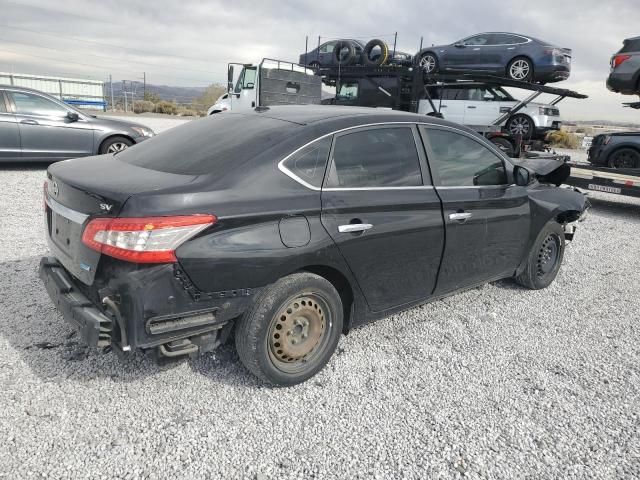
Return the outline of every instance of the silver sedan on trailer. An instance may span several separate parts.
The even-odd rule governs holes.
[[[156,134],[150,129],[137,123],[98,117],[80,111],[51,96],[39,91],[22,87],[0,85],[0,162],[35,161],[56,161],[69,158],[111,153],[117,153]]]

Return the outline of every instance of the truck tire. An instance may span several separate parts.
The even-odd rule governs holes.
[[[241,318],[235,328],[235,338],[236,348],[241,361],[250,372],[265,381],[280,386],[288,386],[300,383],[310,378],[324,367],[336,349],[342,331],[343,317],[342,303],[338,293],[331,283],[322,277],[311,273],[303,272],[285,276],[262,291],[255,300],[253,305]]]
[[[538,235],[528,255],[526,266],[523,272],[515,278],[516,282],[525,287],[536,290],[545,288],[551,284],[556,277],[561,265],[564,253],[565,245],[565,240],[563,227],[554,220],[551,220],[545,225]]]
[[[114,154],[124,150],[128,148],[133,145],[133,141],[126,137],[120,136],[114,136],[106,139],[101,145],[99,151],[100,154],[108,154],[106,153]]]
[[[356,54],[355,47],[352,42],[345,40],[341,40],[336,43],[333,54],[335,64],[343,66],[350,65],[354,62]],[[346,50],[346,53],[342,54],[342,50]]]
[[[389,51],[387,43],[382,40],[378,39],[373,39],[366,44],[363,50],[362,59],[362,64],[370,66],[376,66],[383,65],[387,63],[389,59]],[[372,52],[375,47],[379,47],[382,53],[374,59],[371,59]]]

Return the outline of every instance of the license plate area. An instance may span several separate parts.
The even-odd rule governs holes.
[[[72,258],[75,258],[80,240],[82,226],[79,224],[56,212],[52,212],[51,217],[51,226],[50,233],[53,243],[66,253]]]

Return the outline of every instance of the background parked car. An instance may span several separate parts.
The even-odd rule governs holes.
[[[86,114],[40,91],[20,87],[0,85],[0,161],[52,161],[98,154],[115,153],[154,135],[152,129],[136,123],[97,117]]]
[[[495,74],[515,80],[545,83],[564,80],[569,77],[571,66],[571,49],[555,47],[547,42],[523,35],[503,32],[489,32],[473,35],[449,45],[434,46],[422,49],[415,57],[417,64],[423,67],[426,73],[469,72],[478,72]]]
[[[588,152],[588,161],[597,166],[603,166],[612,168],[629,169],[640,169],[640,132],[619,132],[613,133],[596,135],[592,140],[592,144]]]
[[[623,40],[623,46],[611,59],[611,71],[607,81],[607,88],[614,92],[630,95],[640,94],[640,36]]]
[[[301,54],[299,58],[299,63],[303,65],[307,65],[313,68],[336,66],[338,65],[335,50],[339,43],[345,43],[352,46],[354,50],[354,57],[352,62],[346,63],[359,64],[363,64],[363,53],[366,45],[359,40],[351,39],[345,39],[341,40],[333,40],[324,43],[309,52]],[[394,63],[404,64],[411,63],[412,59],[412,55],[405,52],[396,51],[391,60]],[[389,57],[393,54],[391,46],[389,49]],[[344,48],[343,55],[346,55],[348,49]]]
[[[518,101],[511,96],[507,91],[500,87],[477,82],[470,82],[463,85],[455,85],[440,87],[429,87],[429,93],[435,104],[436,108],[439,108],[445,119],[470,126],[483,126],[492,124],[500,115],[515,105]],[[525,139],[543,137],[548,131],[557,130],[561,127],[560,112],[557,106],[531,102],[517,113],[509,118],[502,124],[506,132],[512,135],[521,134]],[[426,114],[433,110],[428,101],[421,101],[419,107],[419,113]]]

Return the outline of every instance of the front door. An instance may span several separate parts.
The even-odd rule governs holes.
[[[230,105],[232,111],[245,111],[250,110],[258,106],[257,95],[257,66],[252,66],[250,67],[243,67],[235,84],[234,90],[230,95]]]
[[[421,128],[437,191],[442,201],[446,232],[446,246],[439,275],[436,293],[442,294],[495,279],[512,276],[526,253],[530,224],[530,212],[529,199],[526,188],[510,184],[508,167],[504,159],[481,140],[457,129],[431,126]]]
[[[322,223],[339,248],[356,279],[371,310],[377,312],[426,298],[433,293],[443,249],[444,231],[440,202],[431,184],[416,127],[410,124],[396,125],[392,124],[351,130],[335,136],[329,167],[322,191]]]
[[[21,156],[20,139],[20,134],[18,125],[15,116],[9,111],[8,104],[5,100],[4,93],[0,90],[0,160],[5,161],[15,161],[19,160]]]
[[[91,124],[81,117],[75,121],[66,116],[70,110],[63,105],[38,94],[29,92],[7,91],[9,96],[13,103],[15,115],[20,131],[22,158],[26,160],[37,160],[60,159],[87,156],[92,155],[94,150],[94,132]]]

